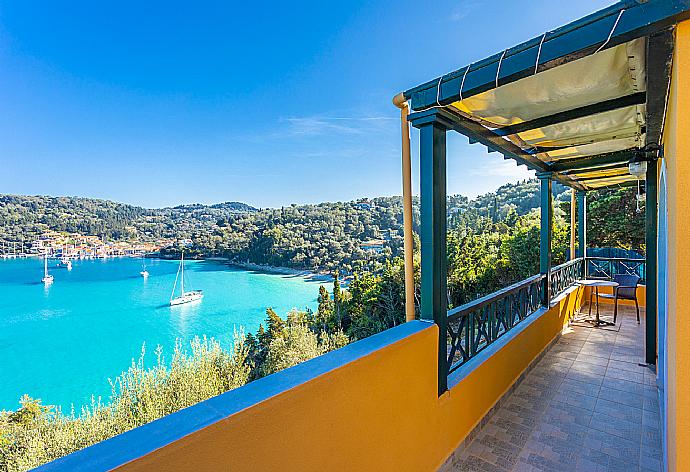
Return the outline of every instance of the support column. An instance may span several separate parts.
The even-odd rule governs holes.
[[[573,188],[571,188],[571,194],[570,217],[570,250],[569,259],[572,260],[576,258],[576,254],[575,250],[576,246],[576,222],[577,218],[576,211],[576,190]]]
[[[648,161],[645,182],[646,197],[645,212],[646,270],[645,331],[645,363],[656,365],[657,359],[657,261],[657,232],[658,210],[658,160]]]
[[[441,117],[434,113],[411,123],[420,129],[420,184],[421,296],[420,318],[428,320],[433,320],[439,327],[438,373],[438,394],[440,395],[447,390],[447,373],[448,369],[447,350],[447,264],[446,241],[446,139],[447,127]]]
[[[588,274],[588,264],[586,259],[587,225],[586,219],[587,211],[587,204],[586,191],[579,190],[581,191],[577,191],[577,198],[578,238],[577,257],[586,258],[583,262],[583,270],[582,277],[586,278]]]
[[[541,213],[540,220],[540,273],[546,276],[543,281],[542,300],[542,305],[548,308],[551,298],[551,283],[550,279],[551,265],[552,232],[553,222],[552,189],[552,172],[538,172],[537,176],[540,180],[541,185],[540,190]]]

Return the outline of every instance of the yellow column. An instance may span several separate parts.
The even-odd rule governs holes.
[[[667,451],[669,472],[690,470],[690,377],[690,232],[687,227],[690,213],[690,20],[678,24],[676,35],[676,45],[674,53],[672,79],[664,135],[664,151],[667,181],[668,225],[668,375],[666,390],[668,397]]]
[[[412,206],[411,171],[410,128],[407,119],[409,112],[409,106],[402,93],[394,96],[393,103],[401,110],[402,160],[403,200],[404,240],[405,291],[405,301],[406,321],[411,321],[415,319],[414,291],[413,237],[412,220],[413,211]]]

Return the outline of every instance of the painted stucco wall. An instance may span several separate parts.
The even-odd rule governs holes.
[[[676,44],[673,61],[672,79],[664,135],[664,152],[667,182],[668,228],[668,325],[668,347],[667,351],[668,369],[667,387],[668,401],[668,422],[667,426],[668,464],[670,471],[685,471],[690,469],[690,417],[690,232],[687,225],[690,220],[690,125],[690,20],[679,24],[676,31]]]
[[[121,471],[158,470],[187,470],[197,472],[216,470],[256,471],[261,470],[340,471],[432,471],[439,467],[529,364],[561,331],[568,317],[581,302],[583,290],[576,288],[547,311],[529,318],[515,329],[515,336],[491,352],[468,363],[458,375],[461,379],[444,395],[437,397],[437,327],[433,324],[377,351],[265,400],[120,467]]]

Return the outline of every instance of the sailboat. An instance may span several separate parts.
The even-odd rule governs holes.
[[[146,268],[145,256],[142,256],[142,271],[141,269],[140,274],[145,280],[149,275],[149,273]]]
[[[64,255],[61,259],[61,263],[60,261],[61,266],[67,268],[67,270],[72,270],[72,263],[70,259],[65,256]]]
[[[46,254],[44,257],[44,277],[40,280],[46,285],[48,285],[53,283],[54,279],[54,277],[48,273],[48,269],[47,256]]]
[[[184,255],[182,252],[181,259],[172,293],[171,292],[170,306],[172,306],[184,304],[203,299],[203,294],[202,290],[196,290],[185,292],[184,287]],[[181,289],[179,296],[175,297],[175,291],[178,279],[180,280]]]

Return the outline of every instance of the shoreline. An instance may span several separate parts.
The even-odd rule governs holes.
[[[228,261],[228,265],[242,269],[281,275],[304,278],[312,282],[333,282],[334,278],[328,274],[318,273],[304,269],[299,269],[277,266],[273,266],[266,264],[261,264],[246,262]]]
[[[298,269],[280,266],[273,266],[266,264],[262,264],[247,262],[242,262],[234,261],[226,257],[209,257],[201,259],[190,259],[187,261],[204,261],[224,263],[231,267],[265,273],[293,277],[300,277],[309,282],[321,282],[332,283],[334,280],[333,276],[327,273],[321,273],[312,271],[305,269]],[[96,258],[92,257],[84,258],[83,260],[101,260],[127,258],[137,259],[139,256],[123,255],[103,257]],[[41,258],[42,256],[33,254],[21,257],[6,257],[0,256],[0,260],[13,260],[20,259]],[[150,259],[157,259],[163,261],[179,261],[179,259],[158,256],[145,258]],[[50,257],[50,259],[60,259],[57,257]],[[77,258],[71,258],[71,260],[82,260]]]

